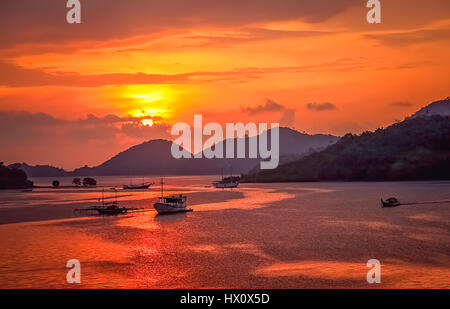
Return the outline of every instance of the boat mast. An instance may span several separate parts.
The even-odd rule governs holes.
[[[163,187],[163,183],[164,185],[163,180],[163,179],[162,177],[160,182],[161,186],[161,197],[163,197],[163,192],[164,194]]]

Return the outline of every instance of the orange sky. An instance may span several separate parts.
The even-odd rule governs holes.
[[[350,132],[357,133],[387,125],[412,113],[424,105],[450,95],[450,2],[446,0],[421,1],[417,0],[382,1],[382,24],[368,24],[365,19],[367,11],[364,0],[314,1],[290,0],[268,1],[245,0],[235,1],[202,0],[192,1],[170,0],[162,2],[82,0],[82,25],[68,25],[65,20],[66,9],[64,1],[25,1],[5,0],[0,5],[0,120],[0,161],[55,165],[70,169],[86,164],[95,165],[135,144],[154,138],[171,138],[168,132],[173,123],[179,121],[192,123],[194,113],[202,113],[204,121],[231,122],[277,122],[308,133],[328,133],[340,135]]]

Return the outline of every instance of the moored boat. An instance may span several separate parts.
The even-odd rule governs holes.
[[[240,182],[240,177],[238,176],[233,176],[231,170],[230,172],[230,176],[228,177],[223,177],[223,168],[222,170],[222,176],[220,181],[215,181],[212,183],[215,188],[223,188],[221,189],[228,188],[237,188]]]
[[[401,204],[396,198],[392,197],[385,200],[381,199],[381,203],[383,208],[386,207],[395,207],[401,205]]]
[[[124,184],[123,187],[124,190],[132,190],[143,189],[147,189],[154,183],[148,182],[144,182],[144,176],[142,179],[142,183],[140,184],[132,184],[131,181],[131,177],[130,180],[130,184],[128,185]]]
[[[179,194],[174,194],[176,195],[172,195],[164,197],[159,197],[157,201],[153,205],[158,214],[169,213],[181,212],[185,212],[192,211],[192,209],[187,209],[187,198],[185,195]]]
[[[217,188],[234,188],[238,187],[240,181],[240,177],[235,177],[232,176],[228,177],[222,178],[222,180],[213,182],[214,187]]]
[[[180,212],[188,212],[193,210],[187,208],[187,196],[182,194],[175,194],[167,196],[164,196],[163,184],[163,180],[161,178],[161,195],[153,205],[158,214],[164,214]]]
[[[117,191],[115,191],[115,202],[105,202],[104,194],[104,190],[102,190],[102,199],[101,197],[102,204],[101,206],[97,206],[89,207],[85,208],[75,209],[75,211],[95,211],[100,215],[114,215],[125,214],[130,210],[138,210],[138,208],[131,208],[121,207],[118,205],[117,198]]]
[[[151,185],[151,183],[145,183],[147,184],[135,185],[132,184],[128,185],[123,185],[123,189],[127,190],[128,189],[132,190],[137,189],[148,189]]]

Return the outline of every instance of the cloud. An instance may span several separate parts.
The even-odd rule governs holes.
[[[285,109],[286,108],[282,105],[278,103],[271,100],[267,100],[264,105],[260,105],[253,107],[245,107],[241,110],[245,113],[249,115],[255,115],[267,112],[272,112],[281,111]]]
[[[277,67],[266,67],[260,68],[256,67],[242,68],[226,71],[199,71],[180,74],[161,74],[127,73],[95,74],[84,75],[71,72],[53,72],[49,73],[40,69],[31,69],[22,67],[6,61],[0,61],[0,85],[11,87],[56,86],[81,87],[97,87],[109,85],[134,84],[165,84],[210,82],[228,80],[238,80],[256,78],[265,74],[282,73],[300,73],[324,71],[342,71],[359,70],[367,67],[367,64],[361,59],[353,59],[343,58],[330,62],[315,64],[311,64],[303,66]]]
[[[0,111],[0,147],[2,160],[10,163],[19,161],[24,162],[46,164],[51,163],[68,168],[72,168],[86,164],[98,164],[133,145],[152,139],[161,138],[170,138],[169,131],[169,125],[156,118],[153,126],[144,126],[140,121],[144,119],[153,119],[149,116],[143,117],[122,117],[115,115],[107,115],[103,117],[98,117],[94,115],[88,115],[84,118],[69,120],[57,118],[45,113],[33,113],[22,111]]]
[[[145,73],[125,74],[120,73],[112,74],[100,74],[82,75],[77,73],[63,72],[48,73],[42,70],[36,69],[29,69],[18,66],[8,62],[0,61],[0,85],[15,87],[46,86],[49,85],[79,87],[96,87],[108,85],[127,84],[151,84],[174,83],[188,82],[188,76],[183,74],[177,75],[143,74]]]
[[[395,32],[379,34],[366,34],[365,37],[369,39],[374,39],[379,41],[384,44],[396,47],[400,46],[404,46],[412,44],[417,44],[430,42],[437,41],[450,41],[450,29],[424,29],[422,30],[403,32]]]
[[[280,125],[285,126],[291,126],[295,120],[295,110],[290,108],[285,107],[285,106],[274,101],[268,99],[264,104],[253,107],[246,107],[242,108],[243,112],[249,115],[258,115],[264,113],[282,112],[282,116],[279,121]]]
[[[234,30],[232,33],[225,33],[218,35],[187,35],[182,37],[194,42],[183,46],[185,47],[224,46],[260,41],[291,38],[301,38],[334,34],[336,32],[308,30],[310,31],[298,31],[278,30],[259,28],[243,28]]]
[[[293,125],[295,120],[295,115],[296,111],[294,109],[286,108],[279,122],[281,126],[285,126],[289,127]]]
[[[389,103],[390,106],[397,107],[411,107],[414,105],[410,102],[404,101],[395,101],[397,102],[393,102]]]
[[[257,23],[300,19],[309,23],[321,22],[342,12],[349,8],[360,4],[359,0],[343,0],[339,1],[327,0],[285,0],[271,1],[249,0],[230,0],[225,2],[221,0],[198,0],[194,1],[176,0],[154,1],[128,0],[97,0],[81,1],[81,13],[82,23],[74,25],[68,24],[65,19],[68,10],[61,1],[47,0],[32,1],[2,0],[0,14],[0,27],[2,31],[0,38],[0,47],[6,47],[22,43],[37,43],[93,40],[97,41],[119,39],[129,36],[153,33],[169,28],[184,28],[204,25],[215,26],[240,26]]]
[[[323,102],[325,103],[308,103],[306,106],[307,109],[315,111],[323,111],[336,110],[337,108],[333,103],[327,102]]]

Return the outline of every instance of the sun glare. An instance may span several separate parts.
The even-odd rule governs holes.
[[[134,117],[141,118],[141,124],[145,126],[152,126],[156,123],[154,117],[160,117],[166,119],[170,116],[170,109],[166,107],[170,105],[174,98],[174,94],[170,87],[166,85],[129,85],[122,87],[121,96],[123,98],[130,99],[123,102],[124,111],[128,114]]]
[[[142,120],[141,121],[142,125],[147,126],[151,126],[149,127],[153,126],[153,120],[151,119],[144,119]]]

